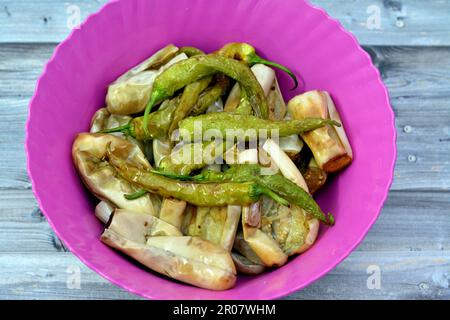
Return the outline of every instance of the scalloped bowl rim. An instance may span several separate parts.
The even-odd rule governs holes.
[[[367,227],[358,239],[340,257],[336,258],[334,264],[318,273],[303,285],[293,286],[289,289],[281,293],[277,293],[267,297],[267,299],[275,299],[287,296],[310,285],[328,273],[343,261],[360,244],[367,234],[370,229],[377,219],[386,200],[393,181],[395,164],[397,156],[397,151],[396,142],[397,134],[395,126],[395,115],[390,102],[388,90],[382,80],[379,70],[375,67],[369,54],[362,48],[354,35],[345,29],[339,21],[333,18],[323,9],[311,4],[309,0],[303,0],[308,6],[321,14],[324,19],[329,21],[335,25],[343,33],[352,40],[352,45],[366,58],[366,63],[376,75],[378,85],[382,88],[386,105],[390,107],[389,112],[393,134],[392,139],[393,156],[388,178],[388,182],[382,198],[370,222]],[[118,286],[137,295],[150,299],[158,299],[158,297],[150,296],[122,283],[100,270],[80,253],[73,249],[70,242],[66,242],[65,236],[56,229],[51,218],[47,213],[45,204],[40,199],[39,192],[36,188],[32,173],[30,169],[29,142],[29,126],[32,118],[34,101],[38,95],[41,81],[47,76],[48,66],[52,64],[58,57],[60,49],[69,43],[76,34],[82,32],[102,13],[123,0],[112,0],[102,5],[98,11],[89,15],[79,26],[71,31],[67,38],[57,45],[50,59],[45,65],[36,85],[34,93],[29,104],[29,112],[25,129],[25,150],[27,158],[27,171],[31,182],[32,190],[39,206],[55,234],[62,240],[65,246],[87,266],[101,276]]]

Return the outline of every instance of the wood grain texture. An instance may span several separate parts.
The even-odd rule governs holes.
[[[450,26],[448,22],[448,13],[450,9],[450,0],[436,0],[430,1],[414,0],[311,0],[313,4],[322,7],[327,10],[329,14],[340,21],[348,29],[354,33],[363,45],[450,45]],[[74,0],[69,2],[61,0],[41,0],[37,6],[34,0],[1,0],[0,5],[0,43],[22,42],[35,43],[61,42],[69,33],[68,20],[71,25],[75,10],[79,9],[81,21],[91,13],[97,11],[107,0]],[[379,27],[372,23],[374,14],[379,14]]]
[[[364,241],[359,245],[359,250],[369,252],[400,252],[419,251],[424,252],[442,250],[450,251],[450,194],[445,192],[414,192],[392,191],[379,218]],[[50,253],[58,251],[62,252],[67,251],[54,234],[40,210],[30,190],[5,190],[0,193],[0,201],[2,205],[0,211],[0,253],[26,253],[31,251],[38,253]]]
[[[450,106],[447,101],[450,95],[450,48],[446,47],[429,48],[425,47],[388,47],[365,47],[380,70],[389,89],[393,107],[396,114],[396,124],[398,135],[398,153],[393,190],[429,190],[450,191],[450,120]],[[25,166],[25,156],[23,151],[24,127],[26,121],[29,98],[33,94],[35,83],[46,61],[51,55],[54,48],[53,44],[2,44],[0,50],[0,117],[3,121],[0,131],[0,138],[2,150],[5,154],[4,160],[0,162],[0,169],[3,173],[0,177],[0,188],[30,189]]]
[[[342,263],[323,278],[303,290],[297,292],[285,299],[450,299],[450,290],[448,286],[448,275],[444,270],[450,269],[450,251],[431,251],[426,254],[419,252],[408,252],[404,253],[390,252],[377,253],[358,251],[353,253]],[[5,299],[139,299],[139,297],[118,288],[89,269],[70,253],[40,253],[18,254],[0,254],[0,264],[4,268],[0,282],[0,298]],[[370,275],[367,270],[372,266],[379,267],[381,278],[381,289],[368,289],[367,280]],[[75,272],[79,274],[80,284],[79,289],[73,286]]]

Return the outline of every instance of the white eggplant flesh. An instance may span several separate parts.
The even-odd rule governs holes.
[[[111,230],[106,229],[101,238],[104,243],[128,255],[152,270],[177,280],[199,287],[212,290],[225,290],[233,287],[236,281],[236,269],[230,254],[226,250],[219,246],[199,238],[191,237],[175,237],[171,236],[159,237],[152,237],[148,239],[147,243],[142,243],[130,240]]]
[[[180,229],[182,224],[183,219],[183,215],[187,205],[185,201],[180,200],[172,198],[164,198],[162,202],[159,218],[164,221]]]
[[[137,192],[140,188],[134,185],[117,175],[115,168],[110,165],[105,159],[108,144],[112,149],[116,149],[120,154],[130,162],[142,169],[147,170],[151,168],[145,156],[139,147],[131,142],[109,134],[89,133],[81,133],[76,138],[72,147],[72,158],[82,180],[88,189],[97,197],[101,200],[108,201],[116,207],[153,215],[156,215],[151,196],[148,194],[133,200],[127,200],[123,195]]]
[[[113,214],[106,228],[119,234],[129,240],[141,243],[145,243],[148,238],[156,236],[183,236],[180,230],[174,226],[152,215],[120,209],[116,209]]]
[[[286,153],[284,152],[276,142],[271,139],[267,139],[262,148],[270,155],[271,162],[272,160],[280,170],[283,176],[295,183],[307,192],[309,192],[307,185],[302,175],[296,166]]]
[[[95,208],[95,216],[101,221],[105,224],[109,221],[112,214],[116,208],[113,205],[107,201],[100,201]]]
[[[143,111],[150,98],[153,84],[157,76],[173,64],[188,58],[184,53],[177,55],[164,65],[157,69],[145,70],[128,74],[126,74],[118,79],[108,87],[108,90],[106,100],[108,111],[113,114],[130,115],[139,113]]]
[[[327,172],[335,172],[342,169],[351,163],[353,156],[351,148],[342,123],[330,96],[326,92],[318,91],[310,91],[297,96],[290,100],[288,104],[288,108],[291,115],[294,119],[301,120],[310,117],[329,119],[331,115],[334,120],[339,120],[342,126],[341,128],[328,125],[303,134],[302,137],[311,150],[317,163],[321,169]]]
[[[261,261],[263,265],[267,267],[280,266],[286,263],[288,257],[279,246],[277,242],[259,229],[261,217],[260,216],[260,205],[256,203],[250,206],[242,207],[242,219],[243,235],[245,240]]]
[[[238,154],[238,163],[241,164],[258,164],[259,160],[258,159],[258,150],[256,149],[249,149],[241,151]]]
[[[350,158],[353,158],[353,153],[349,140],[345,131],[344,125],[338,112],[334,102],[329,93],[327,92],[323,92],[326,98],[329,116],[330,119],[338,122],[342,125],[339,127],[333,127],[336,132],[347,154]]]
[[[300,153],[304,145],[303,141],[302,141],[298,135],[290,135],[292,136],[280,137],[279,140],[279,145],[282,151],[283,150],[291,159],[293,158]]]
[[[269,108],[269,120],[283,120],[287,113],[287,108],[286,103],[282,94],[277,78],[275,76],[275,79],[269,93],[266,95],[268,100]]]

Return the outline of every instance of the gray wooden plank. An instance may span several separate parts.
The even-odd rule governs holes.
[[[312,0],[312,3],[327,10],[330,15],[341,21],[346,28],[354,33],[362,44],[367,45],[450,45],[450,27],[448,23],[448,13],[450,9],[450,0],[432,0],[428,1],[416,0],[398,0],[394,1],[378,0]],[[70,24],[74,15],[73,8],[79,8],[81,21],[91,13],[97,11],[107,0],[74,0],[69,2],[62,0],[40,0],[38,6],[35,1],[29,0],[16,1],[12,0],[1,0],[0,5],[0,31],[0,43],[13,42],[61,42],[70,32]],[[375,23],[379,20],[379,25]]]
[[[398,155],[393,190],[450,190],[450,121],[450,108],[448,101],[450,94],[450,58],[450,48],[444,47],[425,48],[421,47],[365,47],[379,67],[390,92],[393,107],[396,114],[396,123],[398,134]],[[23,151],[24,127],[27,115],[28,100],[33,93],[35,82],[40,73],[45,62],[51,55],[54,45],[50,44],[2,44],[0,48],[0,118],[2,122],[0,129],[0,147],[3,154],[0,169],[3,173],[0,177],[0,188],[30,188],[25,167],[25,155]]]
[[[13,190],[2,190],[0,193],[0,252],[54,252],[67,250],[56,236],[45,218],[39,208],[32,192],[28,189],[23,189]]]
[[[450,251],[411,252],[398,253],[394,252],[384,252],[380,253],[357,251],[352,254],[334,270],[310,286],[287,297],[289,299],[450,299],[449,277],[450,263]],[[21,254],[12,253],[8,254],[0,254],[0,264],[2,268],[2,275],[0,279],[0,299],[137,299],[140,298],[115,286],[86,267],[70,253],[37,253]],[[380,290],[366,285],[372,271],[376,267],[380,272]],[[80,277],[79,287],[75,286],[74,277],[75,272]]]
[[[392,191],[379,218],[359,247],[337,268],[328,275],[303,291],[294,293],[288,299],[357,299],[387,299],[450,298],[448,283],[450,275],[450,218],[450,194],[446,192]],[[135,297],[114,286],[90,270],[62,246],[42,216],[29,190],[10,190],[0,192],[0,266],[0,299],[80,299],[84,298],[107,299],[126,299]],[[367,269],[371,265],[381,269],[381,290],[369,290],[366,285],[368,276]],[[81,275],[81,289],[68,289],[69,272],[79,268]]]
[[[379,218],[357,250],[366,252],[396,252],[450,250],[450,192],[414,192],[392,191]],[[25,253],[29,252],[40,253],[50,253],[60,251],[65,251],[63,244],[59,241],[41,213],[31,191],[27,190],[1,190],[0,195],[0,253]]]
[[[401,253],[395,252],[366,252],[358,251],[353,253],[340,265],[326,276],[304,290],[299,291],[288,297],[288,299],[384,299],[450,299],[449,279],[450,272],[450,251],[436,251]],[[380,271],[380,288],[368,285],[371,281],[369,277],[373,275],[374,270]]]

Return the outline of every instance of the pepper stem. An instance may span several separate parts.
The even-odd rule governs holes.
[[[156,102],[156,95],[155,95],[152,93],[151,97],[147,105],[146,106],[143,118],[143,128],[142,128],[146,137],[150,136],[149,135],[148,129],[149,115],[151,111],[152,108]]]
[[[203,179],[202,175],[193,176],[176,174],[157,170],[150,170],[150,172],[158,175],[163,176],[167,178],[183,181],[199,181]]]
[[[341,127],[341,123],[338,122],[334,120],[327,120],[327,124],[331,125],[332,126]]]
[[[285,206],[289,206],[290,203],[285,199],[280,196],[268,188],[262,187],[262,193],[268,196],[276,202],[281,205]]]
[[[330,213],[327,214],[327,219],[326,223],[331,226],[335,224],[335,220],[332,214]]]
[[[129,130],[130,128],[130,124],[126,124],[121,126],[109,129],[106,129],[98,131],[98,133],[110,133],[121,132],[125,132]]]
[[[256,55],[252,55],[250,59],[250,63],[251,65],[256,64],[258,63],[277,68],[285,72],[291,77],[294,82],[294,87],[290,90],[295,90],[298,86],[298,82],[297,78],[294,73],[284,66],[275,62],[270,61],[262,58],[255,54]]]
[[[136,192],[129,194],[124,194],[125,199],[130,200],[135,200],[147,194],[149,192],[145,191],[147,190],[141,189]]]

